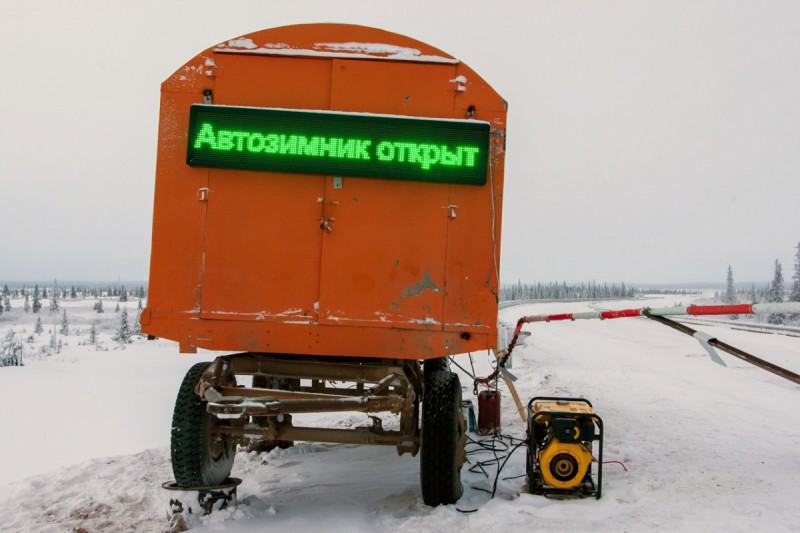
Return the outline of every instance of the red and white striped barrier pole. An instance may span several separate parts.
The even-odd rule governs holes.
[[[543,315],[532,315],[521,318],[515,330],[515,335],[521,330],[521,326],[525,323],[588,319],[610,319],[634,317],[651,315],[656,316],[676,316],[685,315],[698,316],[744,314],[766,314],[789,313],[800,313],[800,302],[784,302],[780,303],[746,304],[716,305],[696,305],[659,308],[648,308],[584,312]]]
[[[763,360],[718,340],[704,333],[697,331],[666,317],[671,316],[712,316],[710,315],[800,313],[800,302],[782,302],[778,303],[713,305],[694,305],[659,308],[647,308],[567,313],[544,315],[532,315],[519,318],[512,339],[506,352],[504,360],[508,357],[516,344],[523,325],[527,323],[590,319],[611,319],[637,317],[643,316],[662,323],[697,339],[709,353],[712,359],[721,365],[726,366],[723,360],[714,352],[713,348],[718,348],[738,358],[796,383],[800,385],[800,375]]]

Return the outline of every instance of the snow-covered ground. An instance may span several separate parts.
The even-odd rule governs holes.
[[[524,447],[517,451],[503,469],[494,500],[489,499],[495,472],[487,467],[490,477],[464,469],[465,496],[456,505],[428,508],[420,501],[418,458],[398,457],[394,448],[308,443],[266,454],[238,453],[233,475],[242,479],[238,509],[215,512],[194,527],[196,531],[260,532],[265,531],[486,531],[800,531],[795,493],[800,480],[800,387],[724,354],[729,368],[714,365],[698,342],[645,318],[613,320],[546,323],[525,326],[532,334],[526,345],[515,349],[512,372],[519,377],[516,385],[524,402],[536,395],[586,396],[605,422],[605,459],[624,462],[604,466],[603,498],[561,501],[523,493]],[[172,478],[168,450],[170,420],[174,396],[185,371],[198,360],[213,358],[214,354],[180,355],[172,342],[138,340],[120,350],[110,338],[117,316],[108,302],[99,340],[107,352],[86,344],[87,321],[80,336],[67,335],[61,354],[30,361],[24,367],[0,367],[0,391],[3,401],[0,443],[0,532],[156,532],[165,529],[169,495],[160,484]],[[696,326],[728,343],[800,373],[800,338],[732,330],[725,326]],[[537,304],[502,310],[502,319],[513,324],[521,315],[583,310],[593,306],[616,308],[671,305],[677,297],[635,301]],[[525,429],[503,384],[503,434],[523,438]],[[12,327],[31,333],[34,320],[14,311],[0,318],[0,338]],[[317,415],[333,425],[367,425],[367,415]],[[79,309],[79,303],[65,302],[73,324],[96,317]],[[489,357],[473,353],[478,375],[489,374]],[[473,398],[471,380],[462,374],[465,398]],[[491,459],[491,453],[469,455],[471,463]],[[456,360],[469,370],[470,360],[465,354]],[[128,303],[133,319],[136,303]]]

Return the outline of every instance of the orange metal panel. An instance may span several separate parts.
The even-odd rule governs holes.
[[[188,320],[173,314],[159,315],[153,312],[148,330],[153,335],[178,341],[183,345],[222,351],[245,351],[315,355],[343,355],[361,357],[376,357],[406,359],[424,359],[464,353],[483,349],[495,341],[489,334],[473,334],[468,336],[458,332],[450,332],[354,326],[288,323],[271,323],[260,321]]]
[[[319,301],[320,258],[322,233],[320,227],[324,181],[323,176],[253,172],[214,169],[210,172],[201,318],[228,320],[308,320],[316,318],[315,304]],[[328,109],[330,99],[330,60],[216,54],[214,61],[220,71],[213,95],[214,101],[230,105],[316,109]]]
[[[201,348],[285,353],[423,359],[487,348],[496,344],[497,292],[505,120],[505,103],[476,73],[447,54],[418,40],[372,28],[333,24],[312,24],[265,30],[214,46],[191,60],[163,83],[154,217],[149,306],[142,318],[145,332],[179,341],[183,350]],[[185,164],[189,104],[202,102],[210,89],[212,104],[358,112],[441,118],[474,118],[491,122],[493,136],[490,180],[482,186],[280,173],[194,168]]]
[[[208,185],[208,169],[191,168],[186,165],[184,152],[174,147],[186,145],[188,126],[188,106],[202,101],[202,90],[187,93],[166,93],[162,94],[161,125],[158,148],[157,173],[154,206],[153,235],[151,251],[151,271],[148,303],[149,307],[183,313],[199,313],[203,235],[206,213],[206,204],[200,201],[198,196]]]
[[[331,231],[324,236],[319,323],[370,324],[376,327],[441,328],[444,291],[448,185],[353,178],[344,178],[340,190],[329,188],[326,195],[331,221]]]
[[[456,217],[450,220],[447,247],[447,273],[444,318],[446,329],[469,331],[490,331],[496,334],[499,281],[499,268],[501,221],[498,215],[502,210],[503,158],[495,158],[491,162],[486,186],[479,188],[464,186],[451,186],[449,203],[455,207]],[[504,115],[484,111],[482,118],[493,123],[492,142],[494,153],[502,153],[504,140]]]
[[[268,175],[264,173],[212,169],[210,178],[201,317],[228,320],[289,320],[314,318],[315,304],[319,299],[320,256],[322,233],[319,226],[321,206],[318,201],[324,188],[324,178],[317,176],[295,175]]]
[[[342,59],[333,59],[331,108],[341,111],[366,112],[409,116],[453,118],[455,88],[456,64],[436,64],[417,62],[408,62]]]
[[[417,329],[441,328],[443,308],[449,185],[356,178],[342,179],[341,189],[334,189],[330,179],[326,191],[327,218],[332,218],[331,231],[324,237],[321,282],[320,323],[356,324]],[[451,118],[455,92],[450,81],[455,76],[455,66],[421,63],[399,63],[334,59],[332,72],[331,105],[336,110]]]
[[[215,90],[215,103],[230,105],[307,109],[330,109],[331,59],[315,59],[215,53],[212,57],[218,72]]]

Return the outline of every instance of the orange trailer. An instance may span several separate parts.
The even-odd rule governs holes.
[[[408,37],[373,28],[340,24],[307,24],[263,30],[213,46],[194,57],[162,84],[148,308],[143,311],[141,325],[149,335],[177,340],[183,353],[204,349],[238,352],[190,370],[178,396],[173,431],[173,464],[178,486],[216,485],[227,478],[235,445],[276,445],[298,440],[392,444],[402,453],[422,451],[422,487],[426,504],[450,503],[459,497],[464,435],[458,378],[448,370],[446,357],[497,346],[497,305],[506,113],[506,102],[468,66],[438,49]],[[344,436],[341,430],[296,427],[291,420],[291,413],[347,410],[401,413],[401,429],[387,432],[377,423]],[[426,423],[451,428],[429,437],[436,445],[425,445]],[[445,420],[425,413],[427,405],[445,402]],[[451,463],[444,472],[425,463]],[[244,376],[252,376],[252,386],[240,387]],[[329,382],[356,384],[349,389]]]

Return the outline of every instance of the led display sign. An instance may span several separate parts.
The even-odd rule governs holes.
[[[344,176],[351,176],[481,185],[486,182],[489,141],[489,123],[480,121],[435,119],[351,113],[206,105],[191,105],[188,141],[187,163],[192,166]]]

